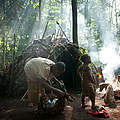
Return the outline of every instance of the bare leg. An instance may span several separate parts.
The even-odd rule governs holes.
[[[85,108],[85,96],[82,96],[82,108]]]
[[[95,106],[95,96],[89,96],[90,99],[92,103],[91,109],[92,107],[92,110]]]

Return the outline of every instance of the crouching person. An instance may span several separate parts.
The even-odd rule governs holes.
[[[26,75],[28,79],[28,100],[33,104],[38,105],[40,101],[39,95],[40,96],[45,94],[45,89],[50,90],[48,91],[52,91],[59,96],[63,96],[65,93],[62,91],[58,89],[53,87],[49,84],[50,80],[56,80],[57,83],[58,81],[58,84],[62,86],[62,83],[57,80],[56,78],[58,76],[62,74],[65,70],[65,64],[63,62],[59,62],[55,63],[52,61],[48,59],[40,57],[36,58],[33,58],[27,62],[26,63],[24,67],[24,70]]]
[[[87,95],[90,99],[92,103],[91,109],[92,107],[92,110],[95,106],[95,101],[96,87],[96,80],[89,66],[90,63],[91,65],[91,60],[89,55],[88,57],[87,53],[85,56],[84,54],[81,58],[81,59],[84,64],[79,67],[78,70],[79,77],[81,78],[82,95],[82,107],[84,108],[86,106],[85,103],[85,97],[87,97]]]
[[[105,102],[106,106],[110,106],[115,104],[114,92],[113,89],[112,85],[111,85],[108,83],[102,82],[104,83],[100,83],[99,87],[100,85],[100,91],[102,91],[105,87],[106,92],[103,97],[104,99],[104,104]]]

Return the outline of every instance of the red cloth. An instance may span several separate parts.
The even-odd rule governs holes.
[[[97,117],[99,117],[108,118],[109,116],[108,112],[104,109],[100,109],[102,110],[88,110],[88,113],[93,115]]]
[[[118,89],[117,91],[116,89],[115,94],[118,95],[119,93]]]

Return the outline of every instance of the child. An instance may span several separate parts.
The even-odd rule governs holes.
[[[92,103],[91,109],[92,107],[92,110],[95,106],[95,100],[96,86],[96,80],[90,68],[89,64],[91,64],[91,61],[90,56],[89,56],[86,54],[82,56],[81,59],[84,64],[79,67],[78,70],[78,74],[81,79],[82,94],[82,107],[85,108],[85,98],[87,95],[90,99]]]
[[[100,83],[100,91],[102,91],[105,87],[106,93],[104,95],[104,103],[109,106],[114,104],[115,102],[114,93],[112,85],[111,85],[108,83],[102,82],[104,83]]]

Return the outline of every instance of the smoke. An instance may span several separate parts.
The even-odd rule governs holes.
[[[18,28],[20,30],[21,25],[23,25],[23,24],[21,24],[21,21],[23,18],[24,16],[26,11],[26,8],[25,9],[22,8],[22,9],[20,9],[19,11],[17,11],[17,14],[13,20],[10,21],[10,29],[8,34],[9,36],[13,36],[18,31]],[[22,30],[23,31],[23,30]],[[21,32],[21,31],[20,32]]]
[[[56,23],[57,20],[62,28],[62,29],[66,35],[68,39],[72,39],[72,32],[71,25],[72,13],[70,1],[66,0],[63,0],[62,4],[60,6],[60,3],[58,2],[48,0],[42,1],[41,2],[41,7],[39,10],[39,6],[35,7],[37,8],[33,7],[37,2],[37,6],[39,1],[40,0],[33,1],[35,2],[30,2],[30,0],[26,0],[28,1],[24,1],[21,5],[23,6],[16,12],[16,14],[15,18],[10,21],[10,29],[8,35],[9,36],[13,36],[15,33],[16,35],[18,34],[21,36],[25,34],[27,34],[29,38],[29,42],[30,44],[33,40],[42,38],[42,37],[45,31],[45,34],[44,37],[46,36],[55,33],[53,34],[61,35],[63,34],[60,29],[60,28]],[[46,31],[46,33],[45,30],[47,24],[48,22],[48,25]]]
[[[29,5],[24,3],[27,3],[25,2],[20,5],[23,6],[18,9],[20,10],[17,10],[15,17],[15,18],[10,21],[10,29],[8,34],[9,36],[13,36],[13,34],[18,34],[22,36],[23,35],[29,31],[30,34],[31,32],[30,31],[30,27],[33,25],[29,22],[31,22],[31,18],[29,17],[33,17],[34,14],[35,16],[35,11],[33,10],[33,6],[29,4]]]
[[[57,20],[60,24],[60,25],[68,38],[70,39],[72,38],[71,33],[72,32],[71,29],[70,24],[71,26],[71,6],[69,5],[69,1],[61,3],[61,5],[60,7],[60,3],[56,2],[52,2],[48,0],[44,1],[42,1],[41,6],[41,22],[39,22],[39,8],[36,8],[37,14],[38,14],[37,19],[38,19],[34,24],[31,36],[31,41],[35,40],[33,39],[38,39],[42,38],[43,33],[45,32],[45,35],[46,36],[54,33],[55,34],[60,35],[58,34],[63,34],[60,29],[58,25],[56,23]],[[46,31],[45,31],[46,25],[47,25],[47,27]],[[48,23],[48,25],[47,24]]]
[[[118,86],[117,81],[115,84],[114,82],[115,76],[116,78],[115,73],[115,72],[119,67],[120,69],[120,61],[119,63],[120,58],[119,54],[119,50],[116,49],[117,46],[118,48],[117,44],[112,44],[113,42],[110,44],[109,42],[108,46],[104,47],[102,51],[100,51],[100,58],[101,64],[102,62],[105,66],[103,70],[103,74],[106,82],[110,83],[113,87],[114,90],[116,90]]]
[[[120,60],[119,51],[119,45],[118,45],[115,33],[113,32],[114,26],[112,26],[111,22],[110,22],[107,9],[106,9],[104,4],[100,2],[93,0],[89,0],[89,5],[88,7],[89,13],[88,13],[90,18],[94,19],[94,21],[97,29],[98,27],[100,34],[100,41],[101,39],[103,43],[103,47],[98,51],[97,49],[90,47],[89,49],[91,58],[94,59],[94,58],[98,58],[100,63],[102,63],[104,65],[103,70],[103,74],[107,82],[112,83],[113,83],[114,77],[114,72],[118,67],[119,69],[120,65],[119,58]],[[92,48],[92,51],[91,49]]]

